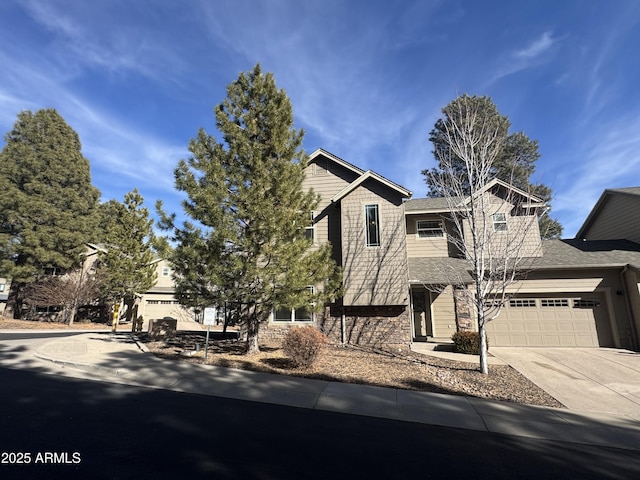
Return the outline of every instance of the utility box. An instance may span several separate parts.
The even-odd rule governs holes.
[[[149,333],[151,337],[156,338],[164,338],[173,337],[176,335],[177,325],[177,319],[169,317],[165,317],[161,319],[154,319],[150,320],[149,325]]]

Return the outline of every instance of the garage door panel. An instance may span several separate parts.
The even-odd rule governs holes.
[[[557,295],[546,297],[522,296],[509,303],[502,311],[500,316],[487,324],[487,329],[490,345],[497,346],[543,346],[574,347],[608,345],[608,339],[606,330],[610,330],[604,298],[600,294],[588,293],[576,298],[576,293],[565,296]]]

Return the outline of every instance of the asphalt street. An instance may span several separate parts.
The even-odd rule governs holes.
[[[640,453],[636,451],[535,439],[276,405],[50,375],[30,371],[0,369],[2,424],[0,430],[0,479],[69,478],[115,479],[132,478],[213,478],[217,479],[436,478],[523,479],[558,478],[567,479],[631,479],[640,477]],[[20,453],[23,463],[17,463]]]

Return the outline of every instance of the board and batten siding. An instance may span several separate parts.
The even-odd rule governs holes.
[[[609,240],[624,239],[640,243],[640,196],[636,195],[618,194],[612,194],[600,209],[597,216],[592,223],[587,231],[585,236],[586,240]]]

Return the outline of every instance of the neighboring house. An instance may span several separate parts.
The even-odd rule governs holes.
[[[150,289],[141,295],[140,302],[138,309],[138,315],[142,315],[145,322],[149,320],[170,317],[179,320],[194,319],[194,314],[192,310],[182,307],[174,296],[175,287],[172,276],[173,272],[171,265],[167,260],[159,258],[155,260],[156,268],[156,284]]]
[[[577,239],[592,240],[613,240],[624,239],[635,242],[640,244],[640,187],[633,187],[629,188],[608,189],[603,192],[580,229],[576,235]]]
[[[460,293],[472,283],[469,266],[459,255],[450,218],[451,206],[442,198],[410,199],[411,191],[371,171],[365,171],[323,150],[311,153],[304,186],[321,195],[321,202],[308,230],[315,243],[331,242],[335,260],[343,269],[344,297],[317,314],[282,311],[273,312],[266,334],[277,335],[294,324],[315,324],[334,340],[385,348],[407,348],[411,342],[434,338],[449,338],[461,324],[476,328],[475,316]],[[522,232],[521,253],[525,258],[526,278],[508,287],[508,300],[498,317],[487,324],[489,343],[494,346],[604,346],[637,349],[640,312],[640,244],[636,242],[640,227],[637,221],[626,221],[628,234],[603,241],[562,240],[541,240],[536,218],[545,208],[542,200],[495,179],[485,189],[491,210],[492,228],[497,231]],[[595,228],[612,215],[600,201],[586,222]],[[608,191],[607,196],[633,195],[638,209],[638,189]]]
[[[10,280],[6,278],[0,277],[0,315],[4,310],[6,304],[10,287]]]

